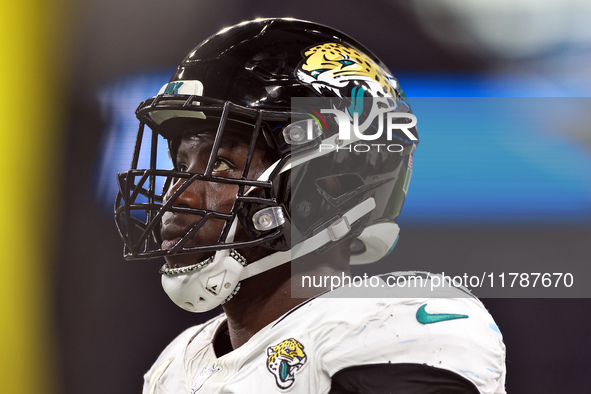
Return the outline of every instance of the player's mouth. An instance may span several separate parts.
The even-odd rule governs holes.
[[[183,237],[178,237],[171,239],[163,240],[161,244],[161,249],[164,250],[169,250],[173,248],[182,238]]]
[[[186,235],[191,229],[192,225],[187,226],[180,224],[169,224],[165,226],[162,226],[161,233],[161,240],[162,238],[161,247],[162,250],[170,250],[178,244]],[[197,237],[195,233],[192,238],[185,241],[182,247],[184,248],[197,246]]]
[[[215,252],[194,252],[192,253],[183,253],[165,256],[165,261],[167,261],[160,272],[167,273],[162,271],[166,269],[175,269],[193,266],[201,263],[215,255]],[[173,239],[163,241],[161,247],[164,250],[171,250],[183,237],[178,237]],[[193,240],[189,240],[183,247],[195,246]]]
[[[207,236],[212,230],[207,224],[203,223],[203,226],[189,239],[184,242],[180,249],[181,253],[177,253],[169,256],[165,256],[166,263],[165,266],[171,269],[192,266],[201,262],[207,259],[215,254],[215,252],[200,252],[182,253],[182,249],[197,247],[201,245],[207,244]],[[202,217],[197,215],[175,214],[168,215],[163,222],[161,230],[161,249],[165,251],[172,250],[201,219]]]
[[[197,215],[178,214],[178,213],[167,212],[163,217],[162,226],[160,231],[160,235],[162,240],[161,245],[161,250],[170,250],[197,224],[201,221],[202,217]],[[197,239],[196,234],[184,243],[183,247],[188,247],[197,246]]]

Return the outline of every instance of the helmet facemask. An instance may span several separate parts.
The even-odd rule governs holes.
[[[217,250],[242,248],[267,243],[281,236],[283,223],[273,226],[266,217],[261,220],[268,228],[257,226],[242,213],[249,210],[254,214],[266,207],[277,207],[275,192],[271,179],[277,175],[272,171],[259,180],[262,173],[260,162],[264,162],[267,167],[276,162],[278,156],[268,144],[273,142],[264,134],[268,126],[263,124],[264,115],[272,119],[277,118],[277,114],[264,114],[260,111],[244,109],[230,103],[224,103],[198,96],[181,97],[177,95],[162,95],[141,104],[137,112],[140,123],[131,169],[118,175],[119,192],[117,198],[115,212],[117,226],[126,243],[124,254],[127,259],[141,259],[181,254],[212,253]],[[192,204],[182,201],[190,188],[224,188],[233,190],[232,202],[219,209],[210,209],[197,203]],[[181,144],[189,145],[192,137],[199,139],[192,145],[199,145],[200,159],[199,169],[189,172],[178,163],[178,151]],[[168,239],[162,239],[162,222],[174,215],[193,217],[183,234],[177,232],[172,239],[169,231]],[[227,141],[239,144],[244,157],[240,161],[234,160],[232,171],[216,171],[216,167],[223,159],[221,152],[233,149]],[[137,169],[139,159],[146,147],[150,150],[149,169]],[[207,229],[216,231],[214,239],[210,233],[206,244],[194,241]],[[240,236],[236,236],[237,227],[245,228]],[[166,111],[171,115],[171,119],[162,119]],[[167,155],[162,153],[166,148],[169,152],[169,160],[165,159]],[[258,168],[253,168],[253,160],[258,160]],[[145,133],[145,125],[149,126],[151,133]]]

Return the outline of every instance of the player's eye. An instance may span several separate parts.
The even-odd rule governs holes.
[[[183,163],[179,163],[178,165],[177,163],[177,170],[181,172],[186,172],[188,171],[188,167],[187,165]]]
[[[222,172],[231,169],[231,165],[226,161],[222,159],[218,158],[215,162],[213,168],[213,172]]]

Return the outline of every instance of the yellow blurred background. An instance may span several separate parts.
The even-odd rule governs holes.
[[[56,209],[56,194],[60,184],[63,114],[64,106],[59,105],[63,98],[64,48],[67,19],[63,14],[58,18],[56,14],[63,11],[61,2],[48,2],[40,0],[3,1],[0,16],[0,44],[2,60],[0,64],[3,92],[0,96],[1,126],[0,149],[0,205],[2,209],[0,228],[3,250],[0,266],[0,380],[3,392],[14,394],[38,392],[57,393],[61,374],[54,368],[60,363],[56,347],[53,314],[53,301],[49,278],[54,274],[51,265],[55,257],[56,228],[59,219]]]

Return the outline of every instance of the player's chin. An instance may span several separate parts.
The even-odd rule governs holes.
[[[201,263],[214,255],[216,251],[187,251],[186,249],[198,248],[200,246],[209,245],[213,245],[219,236],[221,229],[216,232],[217,229],[202,228],[203,234],[197,233],[190,239],[175,253],[164,257],[166,262],[166,267],[171,268],[177,268],[186,267]],[[166,232],[172,227],[172,231],[176,229],[172,226],[164,227],[162,234],[163,240],[160,247],[164,251],[169,251],[177,246],[177,244],[185,235],[185,230],[179,231],[174,231]]]
[[[166,264],[165,264],[167,268],[178,268],[191,266],[202,262],[213,256],[216,252],[198,252],[194,253],[190,253],[178,254],[165,257]]]

